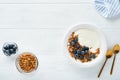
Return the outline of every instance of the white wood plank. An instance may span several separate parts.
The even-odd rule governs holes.
[[[15,66],[15,61],[16,57],[15,56],[12,58],[5,57],[4,55],[2,56],[0,56],[0,61],[2,65],[1,65],[0,69],[0,73],[2,73],[0,77],[0,78],[4,80],[8,79],[13,80],[13,79],[17,80],[21,79],[24,80],[28,80],[39,79],[43,80],[45,79],[54,80],[58,79],[56,80],[62,80],[60,79],[64,80],[68,79],[71,80],[75,79],[76,80],[82,79],[83,80],[88,80],[88,76],[89,78],[89,80],[96,80],[98,79],[97,76],[98,73],[102,64],[100,64],[91,68],[81,69],[79,66],[72,63],[67,59],[65,59],[67,58],[63,56],[49,55],[50,56],[37,54],[35,55],[38,57],[39,63],[39,67],[36,73],[35,71],[35,74],[31,74],[27,75],[28,74],[22,74],[18,72]],[[120,71],[118,70],[119,68],[119,64],[120,62],[118,60],[120,56],[119,54],[118,54],[114,69],[114,73],[111,77],[109,73],[111,67],[110,64],[112,64],[113,57],[110,59],[108,61],[104,69],[100,79],[107,79],[111,78],[112,80],[117,79],[115,80],[119,80],[119,75]]]
[[[120,28],[119,26],[120,18],[112,20],[108,20],[100,16],[96,11],[93,5],[89,4],[71,4],[73,5],[67,4],[40,4],[34,5],[36,4],[26,4],[28,5],[20,4],[15,4],[9,5],[5,4],[1,4],[0,7],[0,28],[33,28],[68,28],[68,27],[77,23],[85,22],[97,24],[99,28]]]
[[[40,3],[45,4],[77,4],[75,3],[79,4],[77,3],[83,3],[90,2],[90,3],[94,0],[0,0],[0,3],[9,4],[32,4],[30,3],[34,4],[32,3],[37,4],[42,4]]]
[[[53,55],[52,51],[53,52],[56,52],[55,56],[56,54],[57,56],[57,52],[62,52],[62,48],[60,48],[62,45],[62,39],[64,38],[62,38],[64,34],[63,35],[63,30],[58,30],[54,29],[56,30],[50,29],[52,30],[42,29],[19,29],[21,30],[15,29],[0,29],[0,33],[1,39],[0,37],[1,45],[2,47],[3,43],[7,42],[8,41],[12,41],[18,43],[18,45],[20,49],[19,51],[27,51],[31,50],[30,51],[44,55],[46,54],[49,55]]]

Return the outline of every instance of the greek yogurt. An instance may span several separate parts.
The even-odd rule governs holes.
[[[93,30],[87,29],[80,29],[76,31],[75,30],[75,35],[78,35],[78,41],[81,45],[90,47],[90,51],[93,52],[95,52],[98,47],[99,49],[100,45],[100,38],[98,34],[99,33]]]

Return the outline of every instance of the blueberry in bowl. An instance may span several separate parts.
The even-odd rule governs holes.
[[[17,50],[18,52],[18,47],[16,43],[14,42],[6,42],[5,44],[4,42],[3,49],[2,47],[3,52],[6,56],[10,56],[14,54],[16,54]]]

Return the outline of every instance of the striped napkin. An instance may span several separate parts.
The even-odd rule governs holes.
[[[96,10],[100,13],[99,14],[106,18],[110,18],[120,15],[120,0],[95,0],[95,6]]]

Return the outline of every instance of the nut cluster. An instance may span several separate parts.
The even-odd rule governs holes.
[[[95,50],[97,51],[95,52],[94,53],[89,50],[92,49],[86,46],[82,46],[78,41],[78,35],[75,35],[73,31],[72,33],[68,40],[68,50],[70,54],[74,59],[75,57],[75,60],[80,60],[82,62],[87,62],[91,61],[91,60],[96,58],[100,52],[100,49],[99,48]]]
[[[27,52],[22,54],[19,56],[18,62],[19,66],[23,71],[27,73],[32,72],[32,71],[37,69],[38,63],[37,58],[32,54]]]

